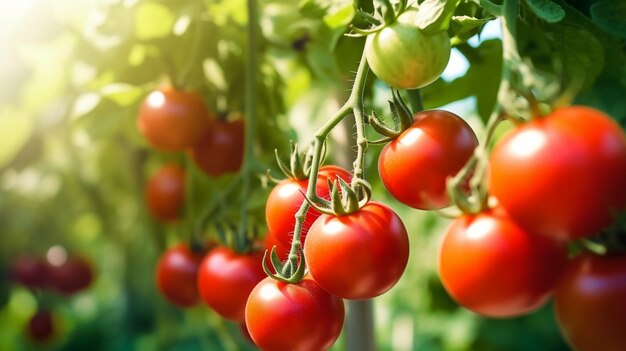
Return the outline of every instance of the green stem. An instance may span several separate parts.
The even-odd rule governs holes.
[[[363,124],[365,114],[363,110],[363,92],[367,77],[368,67],[364,52],[359,64],[351,93],[344,105],[319,129],[315,135],[312,163],[309,175],[309,181],[306,196],[314,201],[317,200],[316,188],[317,184],[317,175],[320,167],[322,150],[326,139],[329,133],[345,118],[350,114],[354,114],[357,121],[357,139],[357,145],[361,150],[354,163],[355,167],[354,171],[355,177],[362,178],[363,174],[364,151],[367,145],[363,130],[359,131],[358,124]],[[301,238],[302,226],[308,210],[310,206],[307,201],[304,201],[295,216],[296,221],[294,229],[294,233],[288,259],[281,273],[285,275],[295,271],[298,264],[298,253],[302,247]]]
[[[183,89],[187,84],[192,68],[197,61],[197,57],[199,53],[199,49],[202,44],[201,40],[202,36],[202,20],[201,15],[198,15],[195,30],[193,36],[190,53],[189,54],[189,59],[183,71],[178,78],[179,78],[175,85],[177,87]]]
[[[248,20],[247,32],[248,44],[248,52],[246,69],[245,94],[245,123],[244,158],[241,171],[242,175],[241,194],[241,200],[240,226],[235,236],[235,245],[237,249],[247,247],[248,213],[248,208],[246,205],[250,196],[250,176],[253,171],[254,149],[254,144],[256,128],[257,84],[257,79],[259,68],[259,62],[258,54],[259,48],[258,33],[260,33],[258,19],[258,5],[256,0],[247,0]]]
[[[413,113],[416,113],[424,110],[423,102],[421,92],[419,89],[414,89],[412,90],[407,90],[410,105]]]

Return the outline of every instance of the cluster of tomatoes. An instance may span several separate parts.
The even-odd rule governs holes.
[[[487,183],[493,204],[457,217],[445,232],[439,254],[439,275],[447,291],[459,304],[481,315],[498,318],[518,316],[532,312],[544,305],[551,296],[555,296],[557,318],[565,337],[578,350],[607,349],[617,349],[626,344],[625,334],[618,330],[626,321],[626,304],[621,297],[626,295],[626,254],[603,256],[584,253],[569,261],[567,244],[576,240],[591,238],[611,224],[626,208],[626,193],[623,189],[623,182],[626,177],[626,135],[618,124],[601,112],[587,107],[572,106],[557,109],[551,113],[515,127],[512,132],[496,144],[489,157]],[[470,158],[477,144],[476,138],[468,125],[455,115],[441,111],[425,111],[417,114],[412,125],[382,150],[379,160],[380,178],[390,192],[400,201],[416,209],[439,209],[451,202],[446,193],[446,179],[456,174]]]
[[[240,170],[243,159],[243,152],[244,126],[243,119],[239,118],[229,120],[225,117],[215,117],[210,114],[201,96],[194,92],[178,90],[169,85],[164,85],[147,96],[140,108],[137,124],[139,129],[151,146],[158,150],[168,152],[181,152],[186,151],[193,161],[205,174],[215,177]]]
[[[34,291],[50,290],[66,297],[71,296],[89,287],[93,280],[94,271],[91,264],[84,258],[80,256],[75,256],[53,262],[41,257],[29,254],[22,254],[14,259],[10,267],[10,275],[13,282]],[[52,340],[55,334],[54,317],[48,306],[39,308],[29,320],[25,330],[28,336],[34,341],[42,343]]]

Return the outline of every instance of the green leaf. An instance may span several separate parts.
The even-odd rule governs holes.
[[[593,4],[590,8],[591,19],[601,28],[607,32],[624,39],[626,39],[626,2],[622,1],[606,0]]]
[[[135,27],[135,33],[138,40],[148,40],[165,37],[171,33],[175,20],[174,16],[166,6],[155,3],[142,3],[137,9]]]
[[[419,6],[417,22],[418,27],[428,34],[435,34],[435,33],[447,30],[452,16],[455,10],[457,1],[455,0],[426,0]]]
[[[526,3],[531,10],[539,17],[549,23],[556,23],[560,21],[564,18],[566,13],[561,6],[557,4],[550,0],[526,0]]]
[[[144,95],[145,91],[138,86],[120,83],[114,83],[104,86],[101,90],[102,96],[107,98],[111,100],[121,106],[128,106],[136,103],[139,98]]]
[[[483,25],[488,22],[494,18],[478,18],[462,15],[464,16],[454,16],[451,18],[453,23],[453,27],[456,35],[463,33],[468,32]]]
[[[324,23],[331,28],[335,28],[344,27],[351,23],[355,15],[355,9],[351,1],[343,1],[338,4],[335,4],[329,7],[327,14],[324,17]]]
[[[604,48],[599,39],[587,30],[567,25],[559,25],[554,27],[552,31],[548,33],[552,40],[553,46],[562,63],[564,73],[568,81],[577,80],[581,80],[583,84],[583,88],[590,86],[596,79],[602,70],[605,60]]]

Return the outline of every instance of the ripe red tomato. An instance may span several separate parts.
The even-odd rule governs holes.
[[[173,164],[161,167],[150,179],[146,187],[146,202],[149,210],[153,217],[162,221],[172,221],[178,219],[184,203],[185,191],[185,174],[183,169]]]
[[[156,273],[156,280],[157,286],[165,298],[171,303],[180,307],[191,307],[197,304],[200,300],[200,296],[198,292],[197,277],[200,264],[202,260],[202,255],[193,251],[186,244],[178,244],[165,251],[161,256],[157,264]]]
[[[245,318],[245,305],[250,293],[257,283],[266,277],[262,267],[263,251],[246,254],[239,254],[226,247],[217,247],[207,254],[201,263],[198,274],[198,286],[201,297],[208,305],[224,318],[239,322],[243,322]]]
[[[399,136],[386,145],[381,152],[378,161],[378,168],[380,177],[387,190],[399,201],[414,208],[423,210],[438,209],[449,205],[449,200],[446,189],[446,179],[459,172],[472,155],[478,143],[476,136],[470,126],[458,116],[448,111],[436,110],[418,112],[414,117],[414,123]]]
[[[30,339],[34,341],[39,343],[43,343],[49,341],[53,338],[55,330],[53,316],[49,310],[39,310],[30,318],[27,325],[26,332]]]
[[[621,128],[609,117],[597,110],[579,106],[559,108],[551,114],[518,127],[495,146],[490,158],[491,175],[489,185],[492,193],[516,221],[530,230],[564,240],[581,238],[593,235],[611,222],[611,209],[626,209],[626,191],[622,191],[626,177],[626,136]]]
[[[572,347],[579,351],[612,350],[623,350],[626,344],[626,334],[623,329],[626,324],[626,255],[601,257],[590,254],[582,254],[570,262],[555,292],[556,312],[558,323],[563,334]]]
[[[410,9],[399,16],[396,22],[374,34],[368,36],[366,44],[366,57],[369,65],[374,74],[392,87],[404,89],[415,89],[423,87],[435,81],[445,69],[449,60],[451,49],[450,39],[445,31],[430,35],[423,32],[417,26],[418,10]]]
[[[288,284],[280,282],[268,277],[261,281],[250,294],[245,311],[246,324],[251,337],[257,346],[262,350],[283,351],[321,351],[329,349],[340,334],[345,314],[343,302],[340,298],[330,294],[320,287],[308,274],[299,284]]]
[[[170,86],[163,86],[148,95],[141,106],[137,123],[139,129],[154,148],[165,151],[183,151],[196,143],[209,126],[209,115],[205,103],[199,95],[193,92],[179,91]]]
[[[93,279],[94,274],[92,264],[83,257],[70,257],[63,263],[57,266],[53,265],[50,266],[50,281],[51,287],[60,293],[67,296],[72,295],[89,287]]]
[[[10,269],[10,273],[13,280],[17,283],[31,289],[42,288],[48,284],[49,272],[49,267],[45,259],[27,254],[24,254],[17,257],[12,263]]]
[[[455,219],[444,235],[439,254],[439,275],[444,286],[448,292],[459,304],[479,314],[491,317],[512,317],[532,312],[543,305],[551,295],[567,261],[567,253],[564,246],[551,239],[525,230],[508,217],[502,209],[497,209],[473,215],[467,214]]]
[[[281,260],[282,262],[288,258],[289,252],[291,247],[284,244],[277,239],[275,235],[270,232],[268,232],[265,237],[264,250],[268,250],[268,255],[270,254],[273,247],[276,246],[276,252]]]
[[[370,201],[358,211],[344,216],[323,215],[316,220],[309,232],[304,251],[310,274],[327,292],[346,299],[367,299],[380,295],[392,288],[399,280],[407,265],[409,252],[409,244],[407,232],[400,218],[392,209],[381,203]]]
[[[210,126],[197,143],[190,149],[190,155],[198,167],[206,174],[213,177],[220,176],[227,173],[236,172],[241,168],[244,156],[244,138],[245,132],[243,119],[238,119],[231,121],[216,119],[211,121]]]
[[[266,205],[266,219],[269,230],[275,237],[276,241],[282,244],[283,247],[291,247],[291,243],[295,224],[295,215],[304,201],[304,197],[300,191],[306,193],[308,184],[308,179],[298,180],[291,178],[287,178],[278,183],[272,190],[268,198]],[[328,165],[321,167],[318,173],[316,192],[319,197],[329,199],[330,193],[326,179],[336,180],[340,178],[348,182],[352,179],[351,173],[344,169],[337,166]],[[320,216],[320,213],[310,207],[306,214],[301,235],[301,241],[303,245],[305,241],[308,230],[316,219]]]

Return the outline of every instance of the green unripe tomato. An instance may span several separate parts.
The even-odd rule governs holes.
[[[371,69],[376,76],[392,87],[404,89],[415,89],[423,87],[435,81],[445,69],[449,60],[451,49],[450,41],[446,32],[440,32],[430,36],[417,27],[417,10],[412,9],[402,13],[394,23],[373,34],[368,36],[366,44],[366,58]]]

